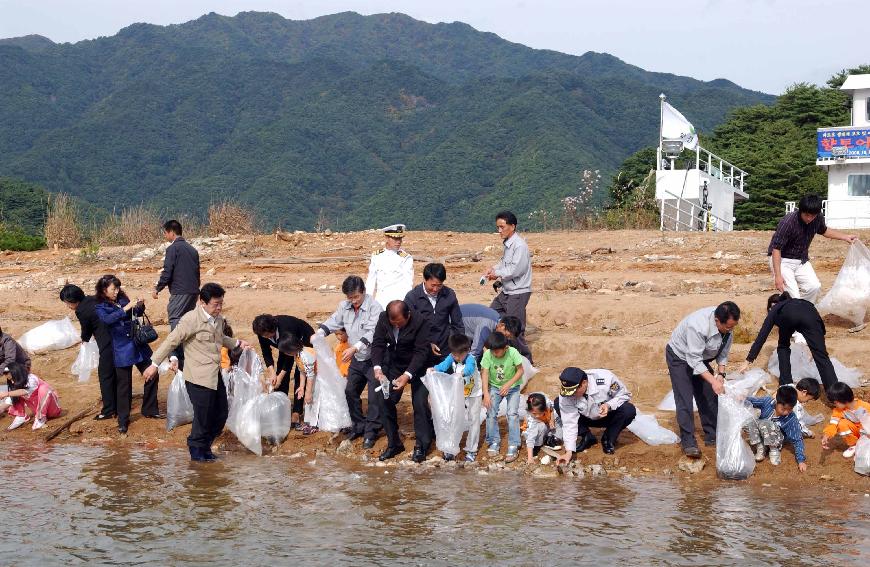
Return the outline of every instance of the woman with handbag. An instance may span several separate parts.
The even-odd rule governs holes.
[[[120,280],[111,274],[100,277],[96,285],[96,311],[99,318],[108,329],[112,339],[115,373],[115,382],[118,425],[118,431],[122,434],[126,434],[129,424],[132,399],[132,370],[134,366],[142,373],[150,366],[152,350],[147,344],[157,338],[156,334],[150,324],[141,324],[137,318],[144,316],[145,310],[144,300],[138,299],[134,304],[122,290]],[[145,381],[141,413],[146,418],[163,418],[158,409],[157,396],[159,377]]]

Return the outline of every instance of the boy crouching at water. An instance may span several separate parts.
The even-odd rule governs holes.
[[[809,428],[811,424],[808,414],[803,404],[811,400],[818,400],[820,396],[820,383],[811,378],[803,378],[796,384],[786,384],[786,386],[793,388],[797,391],[797,402],[794,408],[794,412],[800,423],[803,436],[807,438],[813,438],[814,434]]]
[[[478,451],[480,431],[480,418],[482,399],[482,390],[481,379],[474,356],[470,354],[472,342],[467,336],[459,334],[449,336],[448,345],[451,352],[443,361],[432,369],[436,371],[449,374],[461,374],[464,384],[465,406],[465,421],[470,425],[466,435],[465,462],[474,462]],[[452,460],[456,455],[444,454],[445,460]]]
[[[827,389],[826,393],[828,398],[834,406],[829,424],[825,427],[821,445],[823,449],[830,449],[829,442],[832,437],[839,436],[848,447],[843,453],[844,458],[850,459],[855,456],[856,446],[862,430],[862,421],[870,420],[870,403],[855,398],[853,390],[846,384],[842,382],[837,382]]]
[[[775,399],[769,396],[757,397],[748,397],[747,400],[753,407],[762,410],[758,419],[754,418],[746,422],[743,427],[747,434],[750,445],[755,446],[755,459],[758,463],[764,459],[766,449],[769,450],[770,463],[775,466],[781,463],[781,449],[784,441],[789,441],[794,446],[795,456],[800,471],[805,472],[807,468],[801,425],[793,410],[798,402],[797,390],[791,386],[785,385],[778,388]]]

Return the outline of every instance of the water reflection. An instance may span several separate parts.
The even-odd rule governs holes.
[[[182,451],[141,449],[122,445],[101,447],[65,446],[6,446],[0,467],[6,486],[0,503],[27,524],[16,539],[0,538],[0,554],[18,564],[49,565],[69,563],[191,565],[219,564],[294,565],[554,565],[602,564],[647,565],[866,565],[870,535],[870,498],[819,499],[818,494],[755,488],[735,483],[703,486],[664,480],[608,479],[534,479],[512,474],[479,475],[474,472],[363,467],[353,471],[324,456],[311,463],[304,459],[231,455],[214,464],[189,463]]]

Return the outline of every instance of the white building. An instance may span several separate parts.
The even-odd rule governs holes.
[[[870,228],[870,74],[849,75],[840,90],[852,93],[851,126],[817,129],[817,165],[828,170],[828,194],[824,209],[826,224],[834,228]],[[785,204],[787,212],[795,209],[795,202]]]
[[[734,229],[734,202],[749,199],[745,190],[748,173],[701,147],[691,125],[679,112],[664,101],[665,96],[661,94],[662,112],[662,128],[657,156],[656,175],[656,196],[660,209],[660,230],[693,231],[729,231]],[[684,148],[694,149],[694,159],[686,160],[682,155]]]

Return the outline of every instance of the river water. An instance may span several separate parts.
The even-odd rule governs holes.
[[[870,565],[870,497],[828,499],[821,488],[803,493],[731,483],[712,484],[705,488],[667,479],[534,479],[513,473],[485,475],[464,471],[364,468],[351,470],[327,457],[301,458],[228,455],[213,464],[190,463],[183,449],[149,449],[121,446],[56,445],[36,447],[6,444],[0,468],[3,479],[0,500],[5,512],[0,561],[4,565],[150,564],[155,565],[611,565],[618,561],[626,565]]]

